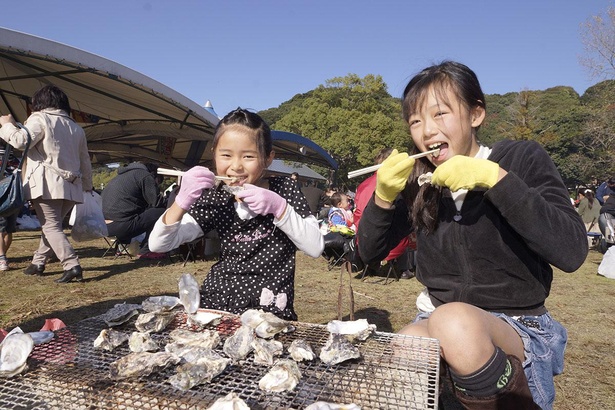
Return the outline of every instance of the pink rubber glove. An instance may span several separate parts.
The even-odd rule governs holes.
[[[286,200],[274,192],[267,189],[262,188],[249,184],[244,184],[244,189],[236,193],[235,196],[244,202],[252,212],[263,215],[272,214],[279,219],[284,213],[287,205]]]
[[[215,176],[208,168],[200,166],[195,166],[182,175],[180,190],[175,199],[175,203],[182,209],[187,211],[197,200],[202,194],[203,189],[208,189],[212,188],[215,182]]]

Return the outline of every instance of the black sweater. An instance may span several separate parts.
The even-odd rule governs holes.
[[[439,206],[438,225],[432,233],[419,232],[417,238],[417,279],[427,287],[434,305],[457,301],[465,302],[490,311],[506,313],[510,315],[536,315],[546,313],[544,302],[549,293],[553,276],[551,264],[569,273],[578,269],[585,260],[588,250],[586,231],[581,218],[571,204],[567,191],[555,166],[545,150],[538,143],[526,141],[502,141],[495,144],[489,158],[509,173],[490,190],[476,189],[468,192],[461,210],[461,219],[457,223],[453,218],[457,212],[449,190],[445,189]],[[411,228],[406,204],[399,198],[392,209],[386,210],[377,206],[372,198],[365,210],[359,228],[359,253],[367,264],[383,259],[387,254]]]
[[[118,175],[109,182],[102,192],[102,206],[105,219],[115,221],[124,221],[129,220],[142,213],[147,209],[151,207],[155,207],[158,201],[159,191],[158,185],[154,177],[148,170],[145,165],[138,163],[132,163],[127,166],[118,169]]]

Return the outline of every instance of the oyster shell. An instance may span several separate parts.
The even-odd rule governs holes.
[[[112,329],[103,329],[98,336],[94,341],[93,345],[95,349],[100,349],[104,350],[111,351],[125,342],[129,340],[130,336],[123,332]]]
[[[302,339],[293,340],[288,348],[288,351],[292,359],[298,362],[305,360],[312,360],[315,358],[315,354],[310,344],[306,340]]]
[[[324,363],[332,365],[340,363],[347,360],[359,358],[362,357],[357,347],[352,344],[343,334],[331,333],[325,345],[321,350],[319,357]]]
[[[223,357],[214,351],[200,348],[195,348],[199,350],[199,355],[189,355],[183,356],[185,361],[187,357],[191,358],[176,368],[176,373],[168,379],[168,383],[181,390],[187,390],[195,386],[209,382],[215,377],[224,371],[231,360]]]
[[[427,172],[427,173],[419,175],[417,179],[417,182],[419,186],[421,186],[426,183],[431,183],[431,181],[433,174],[432,172]]]
[[[148,333],[156,332],[160,332],[166,328],[173,320],[175,317],[175,312],[147,312],[149,313],[140,314],[137,318],[135,323],[135,327],[141,332]]]
[[[224,397],[218,399],[206,410],[250,410],[249,406],[235,393],[231,392]]]
[[[342,404],[332,403],[321,401],[310,404],[303,410],[361,410],[361,407],[355,404]]]
[[[129,321],[132,317],[138,315],[141,305],[137,304],[129,304],[124,303],[120,304],[117,304],[112,308],[107,311],[102,317],[106,324],[110,327],[118,326]]]
[[[264,310],[249,309],[241,315],[241,323],[254,329],[257,336],[263,338],[270,338],[281,332],[287,333],[295,329],[294,328],[289,321],[284,320],[276,316],[272,313],[263,311]]]
[[[254,350],[254,364],[271,365],[274,363],[274,356],[281,356],[283,349],[283,345],[281,342],[274,340],[268,340],[259,338],[255,338],[255,339],[251,344]]]
[[[180,356],[165,352],[157,352],[153,353],[147,352],[141,352],[137,353],[132,353],[115,361],[110,364],[110,378],[117,380],[134,377],[146,376],[157,370],[162,369],[170,365],[179,363],[181,360]]]
[[[130,336],[128,341],[129,347],[132,352],[144,352],[148,351],[151,352],[159,350],[160,348],[159,344],[153,339],[150,334],[146,333],[138,332],[133,332]]]
[[[290,359],[279,359],[264,377],[259,380],[259,389],[269,392],[277,392],[290,391],[294,389],[301,378],[301,373],[296,362]]]
[[[34,346],[33,338],[28,334],[24,334],[20,328],[15,328],[6,336],[0,345],[0,377],[9,378],[21,373],[27,369],[27,359],[32,351]]]
[[[184,307],[186,312],[190,314],[194,314],[199,309],[200,303],[200,293],[199,286],[194,276],[188,273],[184,273],[180,278],[179,283],[179,296],[180,302]]]
[[[151,312],[170,311],[180,304],[180,298],[173,296],[155,296],[147,298],[143,301],[141,305],[143,310],[147,312]]]
[[[214,313],[199,309],[196,313],[187,315],[187,321],[188,325],[196,326],[199,327],[203,327],[209,325],[209,324],[216,325],[221,321],[222,315],[220,314]]]
[[[179,328],[170,332],[169,335],[173,343],[181,345],[190,345],[197,346],[209,349],[213,349],[218,346],[221,340],[218,332],[214,330],[204,330],[200,332],[195,332],[188,330]]]
[[[333,333],[345,335],[350,342],[361,341],[365,340],[374,333],[376,329],[376,325],[367,323],[369,322],[365,319],[360,319],[353,321],[348,321],[332,320],[327,325],[327,330],[331,333]]]
[[[242,360],[253,350],[252,343],[255,340],[254,331],[250,326],[242,325],[236,330],[234,334],[226,339],[223,348],[224,353],[234,361]]]

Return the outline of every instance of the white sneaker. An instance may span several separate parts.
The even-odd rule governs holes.
[[[0,259],[0,271],[7,271],[10,269],[8,264],[8,260],[6,259]]]

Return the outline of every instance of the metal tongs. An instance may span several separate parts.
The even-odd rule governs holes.
[[[352,171],[348,172],[348,179],[376,171],[380,168],[382,164],[377,164],[372,166],[371,166]],[[435,149],[409,156],[409,158],[419,158],[427,156],[431,154],[437,156],[440,151],[440,147]]]

